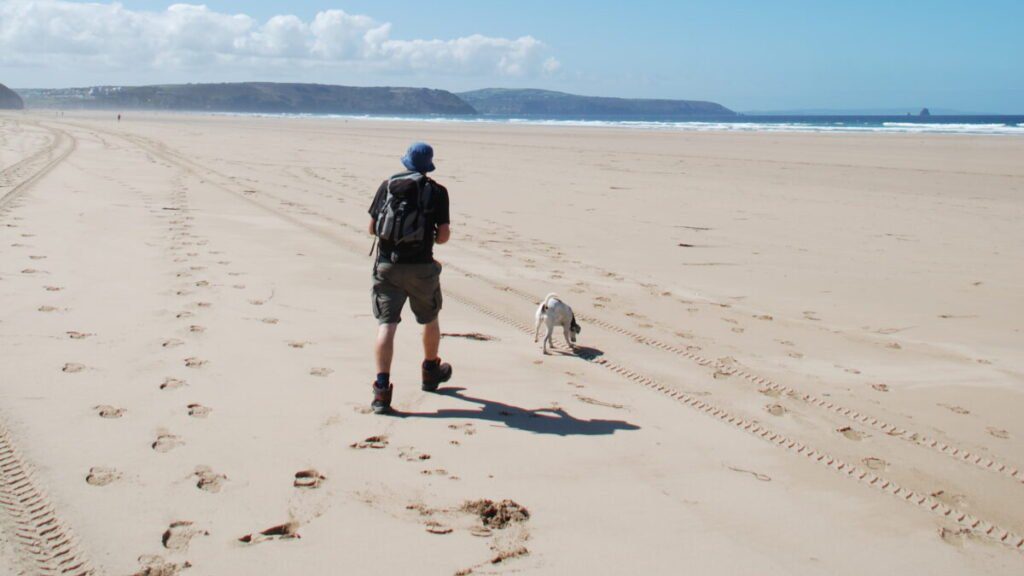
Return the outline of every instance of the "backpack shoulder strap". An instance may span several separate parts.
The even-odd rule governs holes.
[[[424,213],[432,213],[434,209],[431,203],[434,189],[433,183],[428,177],[424,176],[421,188],[421,193],[422,209]]]

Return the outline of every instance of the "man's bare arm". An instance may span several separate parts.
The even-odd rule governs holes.
[[[450,238],[450,224],[443,224],[438,226],[436,237],[436,244],[445,244]]]
[[[371,235],[375,234],[376,225],[376,221],[375,219],[371,219],[369,223],[368,229],[368,233]]]

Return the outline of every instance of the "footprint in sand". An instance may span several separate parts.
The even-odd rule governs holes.
[[[194,316],[193,312],[187,311],[183,311],[176,314],[176,318],[180,319],[187,318]]]
[[[238,289],[245,289],[246,286],[243,284],[235,284],[231,286],[233,287],[231,288]]]
[[[86,333],[74,331],[68,331],[66,333],[70,339],[84,339],[94,335],[91,333]]]
[[[29,255],[29,258],[33,260],[39,260],[46,259],[47,257],[43,255]]]
[[[471,423],[464,423],[460,424],[449,424],[447,428],[458,431],[462,431],[466,435],[473,435],[476,433],[475,426]]]
[[[773,388],[762,388],[757,391],[766,396],[773,397],[777,397],[781,396],[781,392],[777,389]]]
[[[196,486],[201,490],[213,493],[217,493],[222,489],[223,485],[228,479],[227,475],[215,473],[209,466],[200,465],[195,468],[193,475],[197,478]]]
[[[41,305],[37,310],[40,312],[53,312],[58,310],[58,308],[53,306],[45,305]]]
[[[280,321],[276,318],[268,317],[266,318],[262,318],[260,321],[266,324],[276,324]]]
[[[168,528],[162,535],[162,544],[164,548],[176,551],[186,551],[192,538],[202,535],[206,536],[210,534],[206,531],[195,528],[193,523],[189,521],[175,521],[170,524]]]
[[[862,440],[865,436],[865,434],[854,429],[851,427],[847,426],[836,429],[836,431],[843,435],[848,439],[856,441]]]
[[[783,406],[777,403],[773,403],[766,406],[766,411],[770,414],[774,416],[782,416],[789,411]]]
[[[879,471],[887,469],[888,464],[885,460],[875,457],[867,457],[862,460],[863,464],[868,468],[875,471]]]
[[[82,371],[86,368],[84,365],[77,363],[67,363],[63,366],[62,371],[66,373],[77,373]]]
[[[248,534],[239,538],[238,541],[248,544],[256,544],[265,541],[275,539],[296,539],[302,537],[297,533],[300,525],[297,521],[292,521],[287,523],[271,527],[256,533]]]
[[[196,306],[200,308],[208,308],[212,307],[212,303],[208,302],[196,302],[195,305]]]
[[[384,435],[379,435],[377,436],[372,436],[365,439],[364,441],[352,443],[349,447],[356,449],[384,449],[388,444],[388,438]]]
[[[429,454],[420,452],[412,447],[402,447],[399,452],[399,457],[408,462],[423,461],[431,459],[431,455]]]
[[[986,430],[991,436],[1001,439],[1009,439],[1010,437],[1009,432],[1003,429],[992,427],[987,427]]]
[[[40,273],[40,271],[36,269],[31,268],[28,268],[21,270],[22,275],[23,274],[33,274]]]
[[[787,352],[787,356],[788,356],[795,359],[800,359],[804,357],[804,354],[800,352],[794,351],[791,351]]]
[[[157,439],[151,444],[151,448],[156,451],[162,453],[166,453],[183,444],[179,436],[168,433],[159,433]]]
[[[183,289],[177,291],[174,293],[178,296],[185,296],[191,294],[191,291]]]
[[[190,325],[189,328],[189,332],[194,333],[202,333],[206,330],[204,326],[198,325]]]
[[[108,405],[98,405],[93,407],[99,417],[110,419],[115,419],[120,418],[125,414],[127,410],[123,408],[118,408]]]
[[[606,402],[578,394],[574,394],[574,397],[581,402],[588,404],[606,407],[616,409],[622,409],[625,407],[620,404]]]
[[[808,320],[815,321],[820,321],[820,317],[817,317],[817,313],[813,311],[804,311],[803,314],[804,318]]]
[[[85,479],[89,485],[98,486],[105,486],[119,479],[121,475],[116,469],[107,467],[91,467]]]
[[[311,343],[307,341],[288,341],[288,346],[292,348],[301,349]]]
[[[967,528],[953,528],[941,527],[938,531],[939,537],[946,543],[959,548],[964,546],[966,541],[972,534],[971,530]]]
[[[57,286],[51,286],[47,285],[49,286],[43,286],[44,290],[52,292],[61,291],[63,290],[63,287]]]
[[[940,403],[936,404],[947,409],[957,414],[964,415],[970,414],[970,411],[966,409],[959,406]]]
[[[197,418],[206,418],[212,411],[212,409],[197,403],[193,403],[188,405],[187,406],[189,416]]]
[[[187,385],[186,381],[180,379],[168,377],[160,384],[159,389],[164,390],[170,390],[177,389],[183,387]]]
[[[428,520],[424,525],[427,532],[432,534],[441,535],[452,534],[453,529],[435,520]]]
[[[197,287],[207,287],[209,286],[209,282],[204,280],[203,280],[193,283]]]
[[[193,368],[199,368],[207,364],[207,361],[194,357],[190,357],[183,360],[186,367]]]
[[[773,316],[765,314],[764,314],[752,316],[756,319],[766,321],[771,321],[773,320]]]
[[[314,469],[309,469],[296,472],[293,484],[293,487],[307,489],[315,489],[320,487],[320,486],[327,478],[318,471]]]
[[[162,343],[162,347],[167,348],[171,348],[179,346],[185,343],[183,341],[175,338],[170,339],[166,340]]]
[[[944,490],[938,490],[931,493],[930,496],[951,507],[962,507],[966,501],[966,497],[962,494],[953,494],[949,493]]]
[[[140,566],[139,570],[131,576],[177,576],[184,570],[192,567],[191,563],[187,561],[180,563],[168,562],[159,556],[153,555],[143,555],[138,558]]]
[[[265,303],[263,300],[255,299],[250,299],[248,302],[252,305],[257,306],[261,306]]]
[[[876,383],[871,385],[872,388],[877,391],[882,392],[888,392],[890,389],[888,385],[883,383]]]
[[[333,369],[324,367],[315,367],[310,369],[310,375],[321,377],[327,377],[335,371]]]

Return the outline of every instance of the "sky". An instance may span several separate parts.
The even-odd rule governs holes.
[[[15,88],[233,81],[313,82],[352,85],[424,86],[458,91],[489,87],[536,87],[590,95],[711,100],[738,111],[768,110],[929,108],[984,113],[1024,113],[1024,0],[864,0],[854,1],[756,0],[603,2],[599,0],[417,0],[208,0],[202,4],[174,4],[165,0],[80,1],[64,0],[0,0],[0,82]]]

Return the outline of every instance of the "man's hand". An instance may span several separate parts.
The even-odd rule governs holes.
[[[443,224],[438,226],[435,240],[437,244],[445,244],[450,238],[450,224]]]

